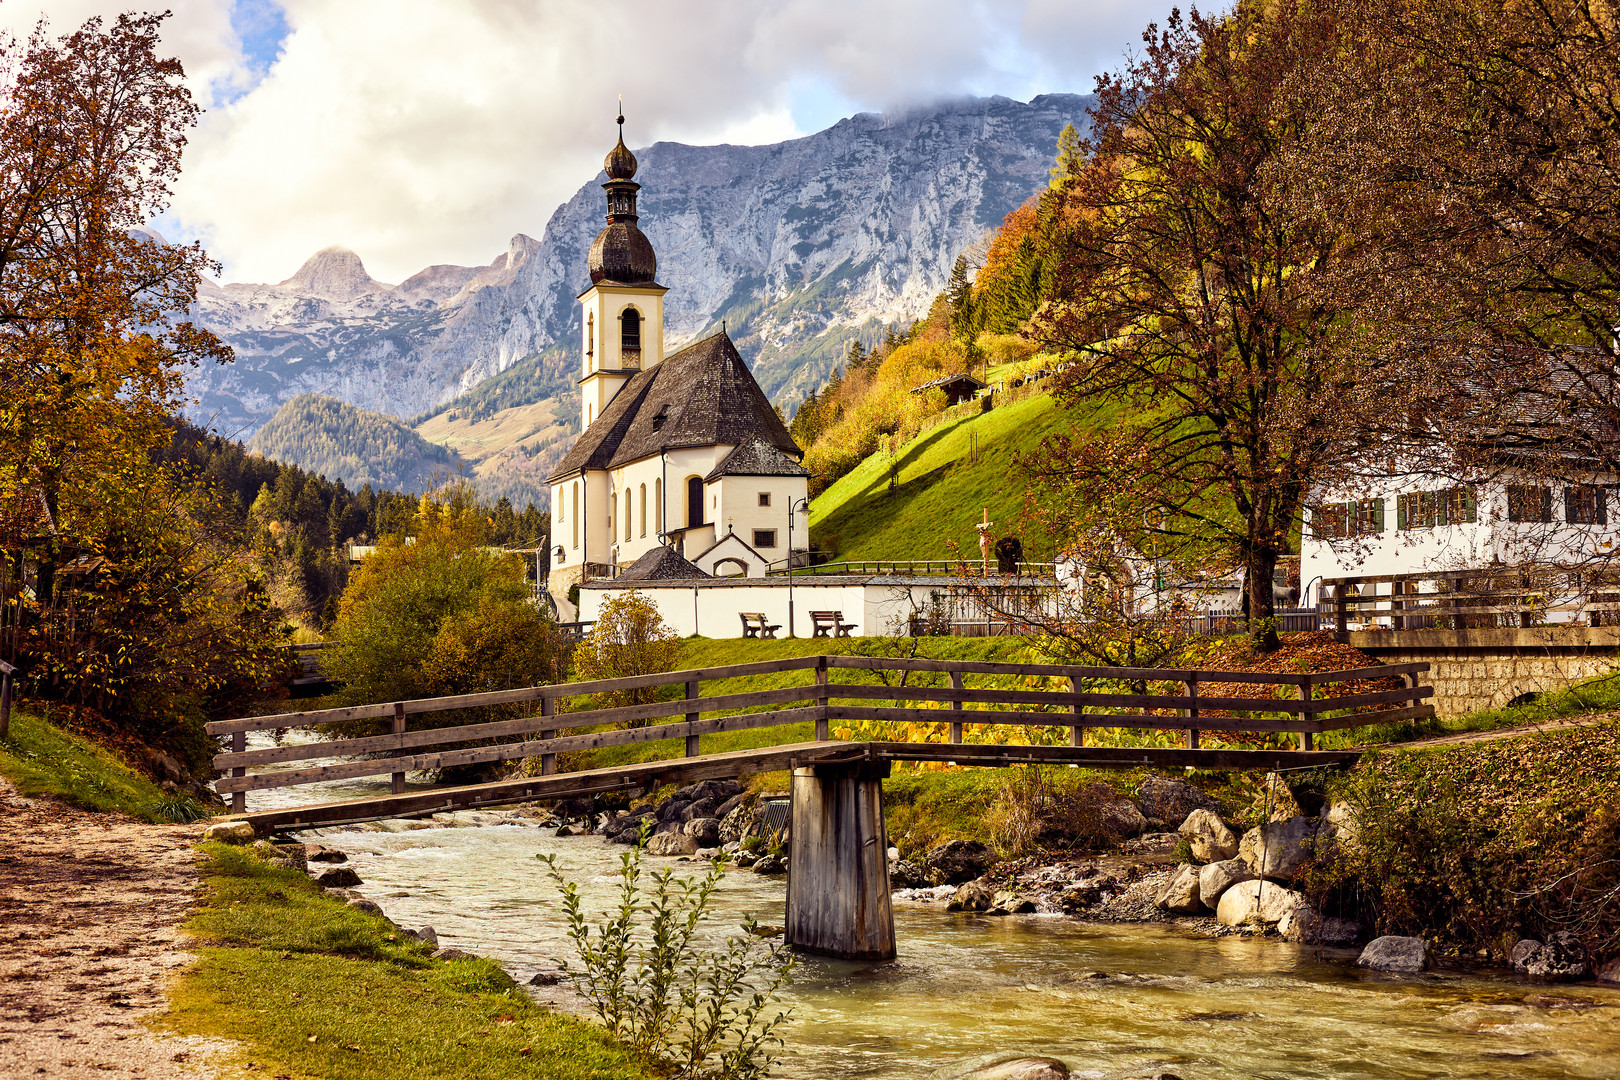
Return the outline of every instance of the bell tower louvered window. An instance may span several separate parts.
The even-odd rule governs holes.
[[[639,366],[642,347],[641,318],[640,313],[633,308],[627,308],[621,317],[621,346],[622,362],[625,367]]]

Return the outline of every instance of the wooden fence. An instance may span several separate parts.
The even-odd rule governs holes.
[[[1337,633],[1342,636],[1352,627],[1401,630],[1524,627],[1549,624],[1577,625],[1583,617],[1593,626],[1620,623],[1620,577],[1612,572],[1583,571],[1566,567],[1530,567],[1333,578],[1323,578],[1323,605]]]
[[[1040,665],[823,655],[494,692],[209,722],[207,733],[231,738],[231,750],[214,757],[215,768],[227,773],[215,785],[243,813],[247,791],[386,774],[399,794],[407,772],[540,757],[542,776],[555,773],[558,753],[684,737],[687,757],[697,757],[701,735],[813,721],[817,742],[828,741],[832,720],[949,723],[949,742],[961,745],[964,725],[1067,727],[1069,746],[1083,747],[1086,727],[1179,730],[1186,748],[1198,749],[1201,732],[1278,732],[1296,734],[1301,750],[1311,750],[1313,735],[1327,730],[1433,716],[1432,689],[1418,684],[1428,664],[1412,663],[1317,674],[1286,674]],[[247,750],[246,733],[367,720],[388,720],[390,733]],[[537,702],[537,715],[409,731],[409,716]],[[704,696],[702,682],[804,670],[814,681],[785,688]],[[645,704],[563,711],[558,706],[593,694],[675,687],[684,697]],[[946,674],[949,687],[836,682],[829,677],[834,670]],[[1057,677],[1068,681],[1067,689],[968,687],[967,676]],[[1086,683],[1179,683],[1180,693],[1114,693],[1083,690]],[[1393,678],[1403,684],[1394,689],[1327,697],[1319,691],[1337,683]],[[1224,696],[1207,690],[1233,684],[1272,686],[1291,695],[1286,698]],[[348,756],[341,763],[248,774],[249,767]],[[469,741],[485,745],[445,749]]]

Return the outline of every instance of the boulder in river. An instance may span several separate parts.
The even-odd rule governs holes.
[[[1616,957],[1598,966],[1594,973],[1596,979],[1603,982],[1620,984],[1620,957]]]
[[[1103,829],[1112,836],[1122,839],[1138,836],[1147,830],[1148,824],[1146,818],[1140,809],[1130,799],[1116,799],[1102,803],[1097,809]]]
[[[929,1080],[1068,1080],[1071,1074],[1067,1066],[1056,1058],[1040,1056],[1026,1056],[1008,1057],[1003,1053],[986,1055],[939,1070],[930,1075]]]
[[[1147,819],[1162,822],[1165,828],[1175,830],[1194,811],[1200,809],[1210,810],[1216,807],[1216,802],[1204,792],[1183,780],[1156,776],[1141,781],[1136,793],[1136,800]]]
[[[1420,938],[1388,935],[1370,941],[1356,962],[1360,966],[1380,971],[1409,974],[1424,971],[1428,966],[1428,944]]]
[[[203,831],[202,840],[232,844],[248,843],[253,841],[256,834],[253,826],[249,822],[231,821],[211,824]]]
[[[1288,941],[1304,944],[1343,946],[1353,945],[1360,938],[1361,926],[1353,920],[1324,916],[1306,902],[1288,912],[1277,924],[1278,934]]]
[[[342,863],[347,861],[348,857],[344,852],[317,844],[304,844],[306,862],[335,863]]]
[[[348,888],[362,884],[362,880],[354,870],[346,866],[334,866],[322,870],[314,876],[315,883],[325,888]]]
[[[687,820],[683,830],[684,834],[694,840],[700,848],[717,848],[720,843],[720,821],[713,817],[700,817]]]
[[[1208,863],[1199,870],[1199,896],[1204,906],[1212,910],[1217,908],[1220,897],[1232,886],[1241,882],[1252,880],[1254,876],[1244,861],[1237,858],[1229,858],[1221,861]]]
[[[1301,814],[1284,820],[1273,820],[1245,833],[1240,843],[1239,856],[1256,876],[1288,880],[1314,855],[1319,841],[1327,839],[1327,833]]]
[[[912,860],[899,860],[889,864],[889,879],[891,889],[908,889],[924,887],[929,884],[923,869]]]
[[[537,972],[527,981],[530,986],[553,986],[558,984],[563,980],[564,976],[562,972],[554,970],[546,970]]]
[[[1222,925],[1238,927],[1275,924],[1281,921],[1288,912],[1306,903],[1301,895],[1274,882],[1251,880],[1233,885],[1222,894],[1216,909],[1217,920]]]
[[[753,873],[772,876],[786,874],[788,868],[786,859],[779,855],[765,855],[758,858],[752,867]]]
[[[1197,914],[1204,906],[1200,898],[1200,877],[1199,868],[1189,863],[1178,866],[1170,881],[1157,897],[1157,905],[1170,912],[1180,914]]]
[[[361,897],[347,900],[347,906],[379,917],[385,917],[384,913],[380,906],[371,900]]]
[[[718,802],[711,798],[704,798],[689,803],[680,814],[680,821],[687,822],[702,818],[716,817]]]
[[[961,884],[946,906],[948,911],[987,911],[994,901],[994,890],[984,880],[976,880]]]
[[[693,838],[679,831],[660,832],[648,841],[645,850],[648,854],[658,856],[689,856],[695,854],[699,845]]]
[[[1524,939],[1515,944],[1510,953],[1509,961],[1514,971],[1536,978],[1555,980],[1575,980],[1585,977],[1588,967],[1585,950],[1577,937],[1569,932],[1560,932],[1553,935],[1544,943],[1531,939]]]
[[[1205,808],[1196,808],[1189,813],[1178,829],[1179,834],[1187,841],[1194,859],[1202,863],[1213,863],[1234,858],[1239,852],[1239,840],[1212,810]]]
[[[956,840],[935,847],[925,855],[924,864],[929,883],[935,885],[958,884],[970,881],[983,875],[995,861],[995,855],[988,846],[978,841]]]
[[[1256,816],[1271,821],[1282,821],[1297,816],[1303,816],[1305,812],[1293,792],[1279,774],[1271,773],[1266,776],[1264,785],[1255,800],[1253,809]]]
[[[1038,906],[1031,900],[1010,889],[996,890],[991,899],[990,907],[986,909],[987,914],[1000,915],[1033,913]]]

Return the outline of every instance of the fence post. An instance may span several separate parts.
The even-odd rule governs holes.
[[[959,718],[950,722],[950,743],[960,745],[963,741],[963,723]],[[953,670],[950,674],[951,686],[953,690],[958,691],[963,690],[963,677],[961,672]],[[964,709],[965,702],[960,698],[952,698],[951,705],[952,709],[959,713]]]
[[[232,812],[237,813],[246,813],[246,791],[234,791],[232,795]],[[240,753],[245,751],[246,736],[244,732],[235,732],[232,736],[231,748],[233,753]],[[242,777],[246,775],[246,767],[234,767],[231,773],[232,777]]]
[[[1084,715],[1084,707],[1076,700],[1071,706],[1071,713],[1074,719],[1071,723],[1070,732],[1070,747],[1084,747],[1084,727],[1079,718]],[[1078,676],[1071,675],[1069,679],[1070,693],[1077,696],[1081,693],[1083,686],[1083,679]]]
[[[1341,643],[1348,643],[1348,615],[1346,590],[1347,586],[1345,582],[1339,581],[1333,587],[1335,628],[1335,639]]]
[[[690,757],[700,756],[700,735],[690,732],[690,728],[685,740],[685,756]],[[685,697],[690,702],[700,697],[700,685],[698,681],[687,681],[685,685]],[[700,712],[689,712],[685,714],[686,721],[690,725],[696,724],[700,718]]]
[[[1404,603],[1400,598],[1405,594],[1406,586],[1403,581],[1397,580],[1391,584],[1391,630],[1405,630]]]
[[[556,771],[556,753],[541,754],[541,775],[553,775]],[[540,711],[542,718],[555,715],[556,701],[550,696],[541,698]],[[542,729],[540,736],[542,740],[548,740],[556,736],[556,729]]]
[[[1312,700],[1313,689],[1309,675],[1304,675],[1298,689],[1298,696],[1301,701],[1308,702]],[[1308,751],[1314,749],[1314,742],[1313,733],[1307,730],[1302,730],[1299,734],[1299,750]],[[1314,722],[1314,713],[1300,712],[1300,718],[1303,722],[1309,717]]]
[[[830,741],[830,699],[827,692],[829,677],[826,654],[822,654],[818,659],[814,674],[817,690],[816,704],[819,710],[815,725],[815,740],[820,741]]]
[[[405,707],[403,702],[395,702],[391,728],[394,734],[403,734],[406,729]],[[396,772],[391,775],[392,794],[402,794],[405,789],[405,772]],[[400,756],[405,752],[402,750],[391,751],[391,756]]]
[[[1190,749],[1198,749],[1200,741],[1200,731],[1190,723],[1185,735],[1185,748]],[[1184,690],[1189,698],[1197,699],[1199,682],[1195,677],[1183,683]],[[1199,715],[1199,709],[1195,703],[1182,710],[1182,715],[1192,720],[1196,720]]]
[[[8,738],[12,693],[12,675],[15,669],[11,664],[0,660],[0,739]]]

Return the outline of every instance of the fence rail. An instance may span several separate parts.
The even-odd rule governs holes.
[[[1340,636],[1353,627],[1401,630],[1524,627],[1547,624],[1576,625],[1584,617],[1591,626],[1620,623],[1620,577],[1611,572],[1597,572],[1561,567],[1528,566],[1400,575],[1374,575],[1323,579],[1322,609]]]
[[[779,560],[767,569],[767,576],[866,575],[933,576],[980,580],[977,561],[971,560],[850,560],[810,565],[788,565],[794,560]],[[1053,576],[1055,564],[1050,562],[1020,561],[1017,565],[1016,575],[1037,575],[1048,577]]]
[[[703,734],[814,722],[817,743],[827,742],[834,719],[948,723],[950,743],[962,745],[964,724],[1068,727],[1070,747],[1084,747],[1085,729],[1126,727],[1183,731],[1186,748],[1197,749],[1201,731],[1293,733],[1302,751],[1311,749],[1313,736],[1327,730],[1432,716],[1431,688],[1418,684],[1425,662],[1310,674],[1232,672],[1149,668],[1093,667],[823,655],[574,683],[218,721],[207,724],[209,735],[231,737],[231,749],[214,757],[213,765],[227,774],[215,783],[218,792],[232,794],[233,810],[244,812],[249,791],[376,775],[392,775],[394,792],[402,792],[406,772],[541,757],[541,776],[554,774],[557,753],[684,737],[686,757],[698,757]],[[387,719],[391,731],[315,743],[246,749],[248,732]],[[409,730],[409,716],[536,703],[536,715]],[[703,695],[702,682],[796,671],[810,672],[812,680],[782,689]],[[831,673],[836,670],[948,674],[949,687],[832,682]],[[673,687],[683,696],[644,703],[560,711],[558,705],[597,694]],[[971,675],[1066,678],[1067,689],[968,687],[964,680]],[[1122,693],[1086,689],[1087,682],[1179,683],[1179,693]],[[1249,697],[1201,692],[1201,687],[1239,684],[1287,688],[1288,697]],[[1400,687],[1331,696],[1317,692],[1334,684],[1400,678]],[[248,774],[248,767],[370,754],[339,763]],[[446,749],[469,741],[480,745]]]

